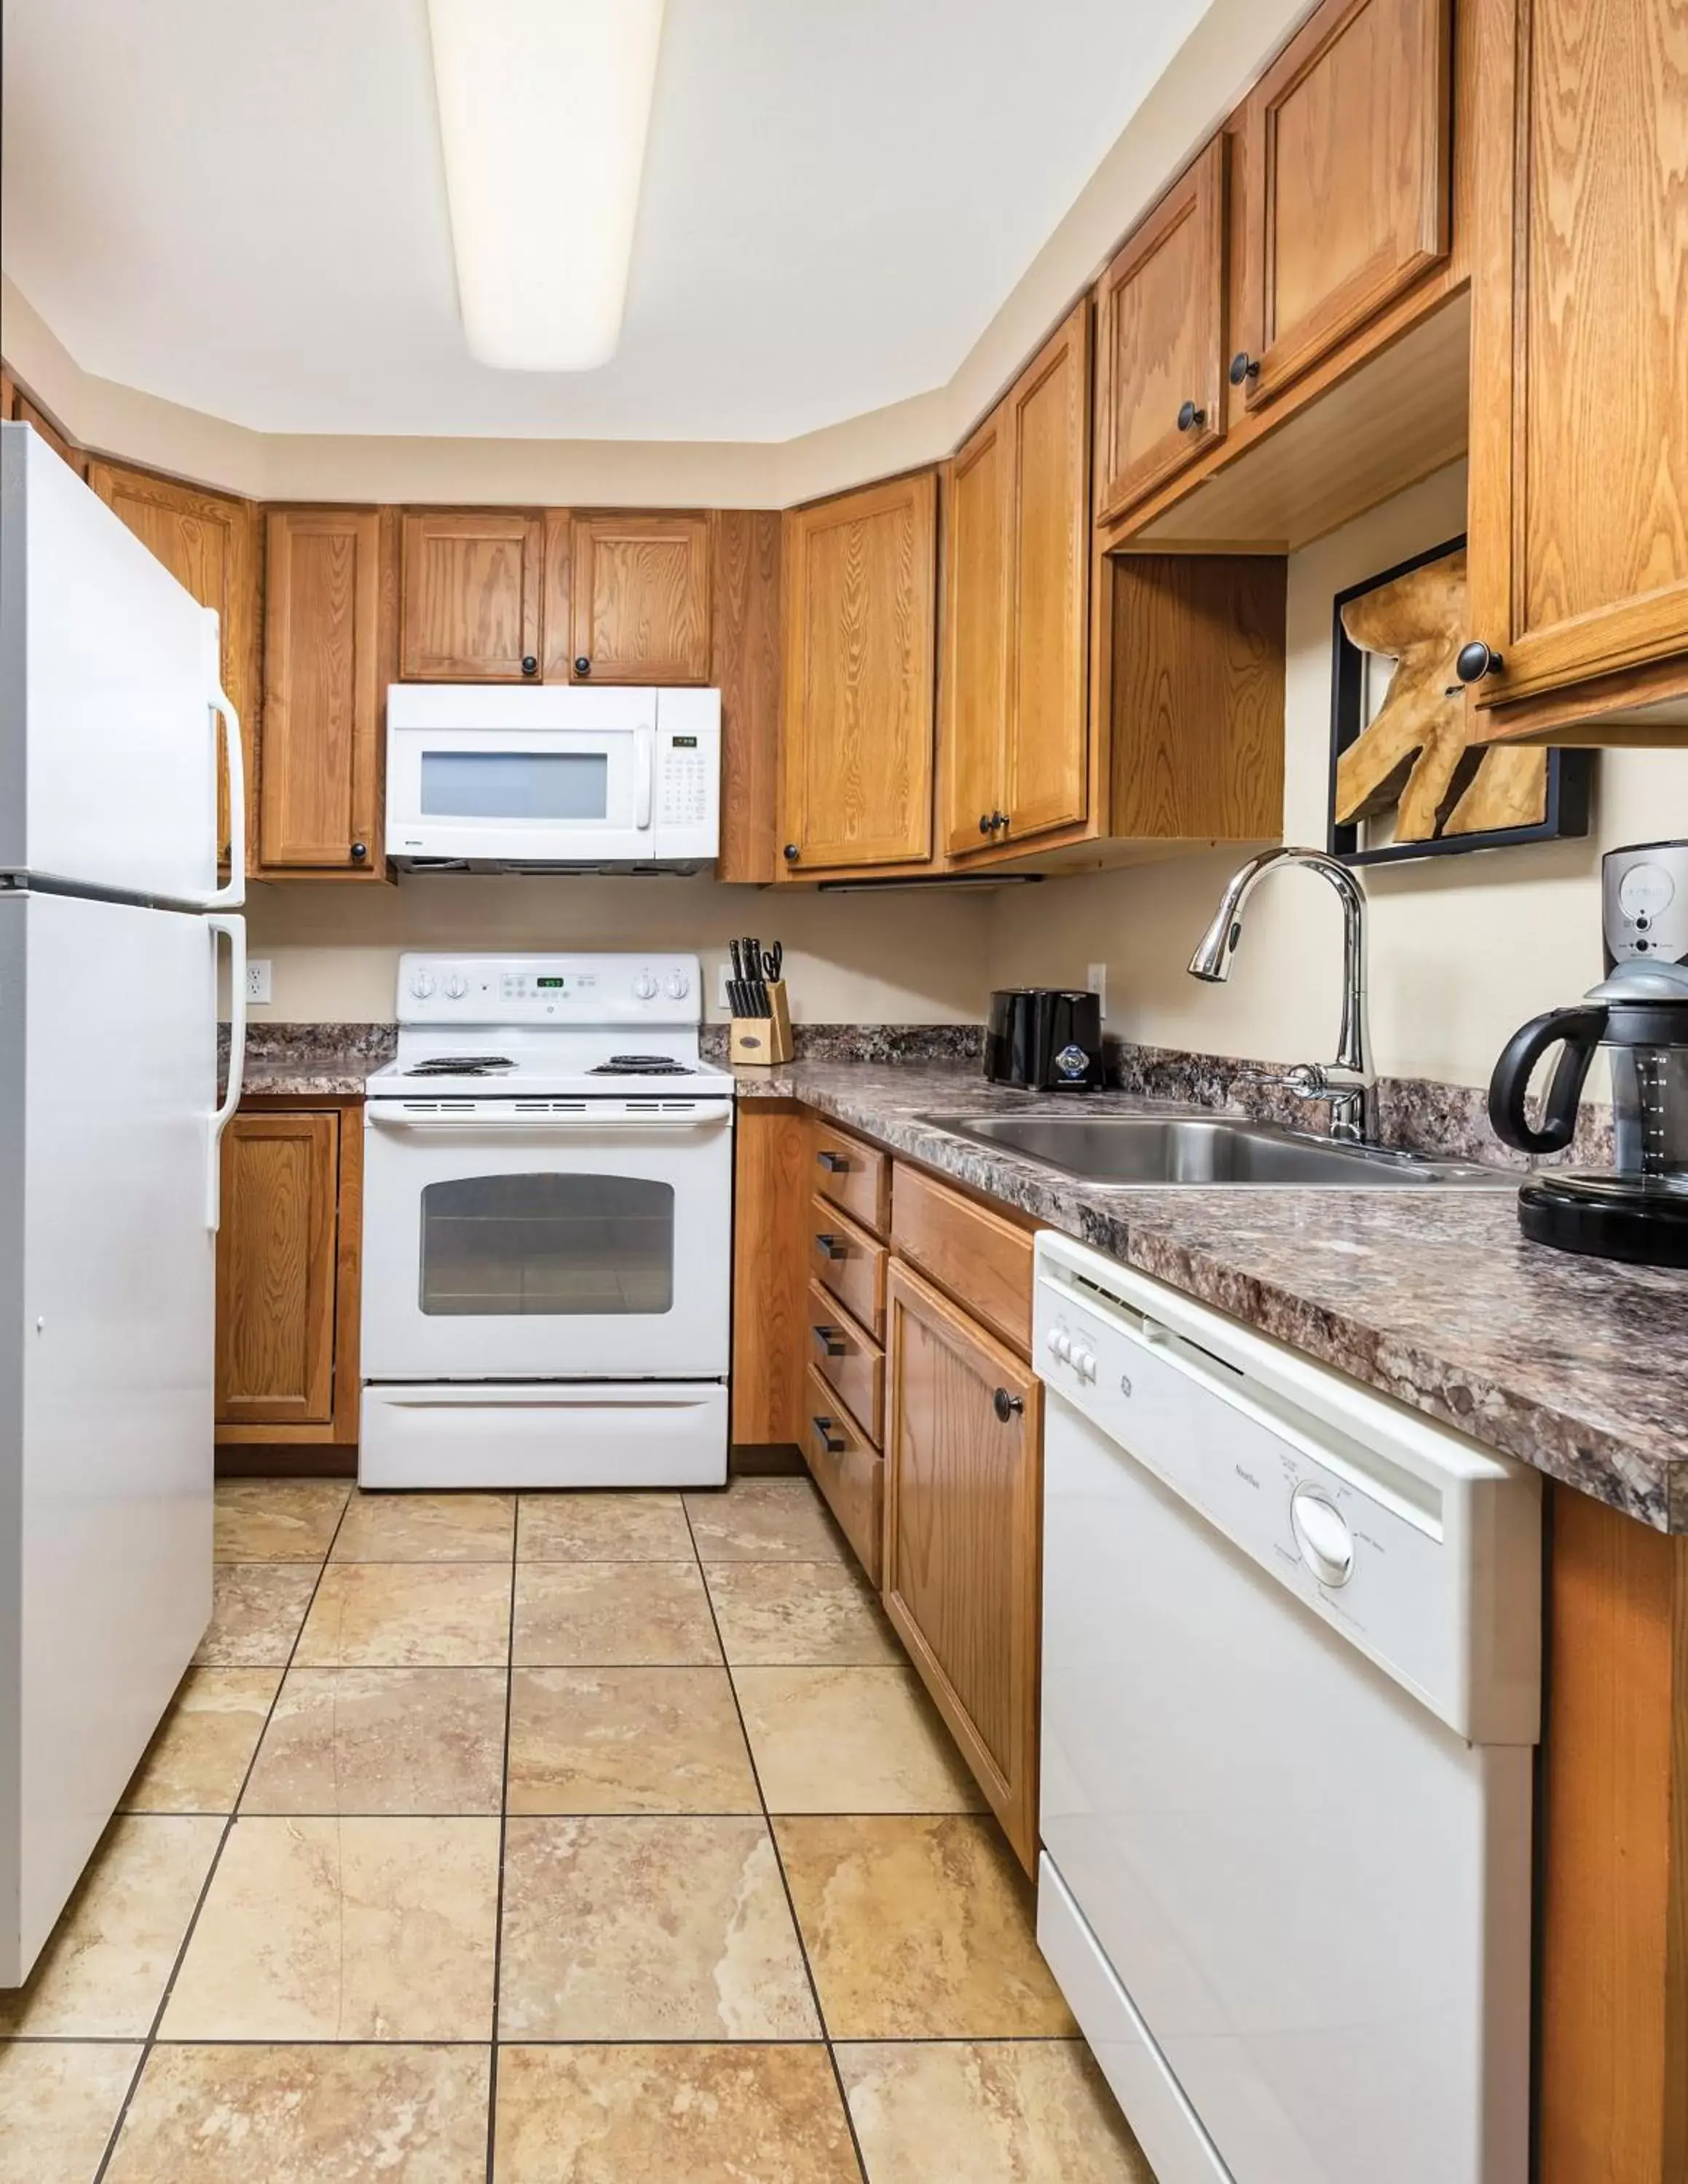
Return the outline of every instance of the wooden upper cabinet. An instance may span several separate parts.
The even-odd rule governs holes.
[[[227,1127],[221,1147],[221,1218],[217,1243],[216,1418],[223,1424],[327,1426],[333,1418],[337,1234],[340,1115],[332,1111],[292,1113],[239,1113]]]
[[[1244,310],[1229,371],[1249,408],[1272,401],[1446,255],[1450,242],[1451,0],[1326,0],[1251,92],[1243,114]]]
[[[1090,318],[1087,298],[1079,304],[1021,376],[1006,401],[1009,438],[1008,671],[1003,804],[1009,822],[1001,837],[1009,844],[1086,820],[1089,810],[1088,673]]]
[[[1177,475],[1223,435],[1227,140],[1222,133],[1213,140],[1121,249],[1098,286],[1098,375],[1096,429],[1097,521],[1110,521]]]
[[[930,468],[789,514],[785,542],[785,684],[781,811],[783,861],[791,872],[923,861],[931,856],[936,635],[936,476]]]
[[[951,856],[975,852],[994,842],[999,828],[1008,678],[1009,485],[1012,463],[1006,404],[998,405],[949,462],[945,497],[942,676],[943,847]]]
[[[1680,0],[1590,6],[1588,0],[1516,0],[1484,88],[1494,123],[1478,139],[1478,216],[1473,256],[1473,407],[1469,481],[1469,635],[1500,655],[1500,666],[1473,685],[1479,710],[1525,699],[1519,720],[1478,710],[1479,733],[1538,733],[1585,707],[1605,676],[1613,704],[1688,693],[1688,3]]]
[[[388,648],[385,640],[392,543],[391,511],[314,508],[272,510],[266,519],[265,700],[258,804],[260,866],[379,874],[383,867],[380,828],[381,740]]]
[[[539,516],[519,510],[405,512],[402,519],[400,568],[400,674],[406,678],[433,680],[520,680],[538,676],[539,648],[542,525]]]
[[[548,619],[546,673],[556,679],[565,667],[572,680],[625,684],[707,684],[711,668],[711,541],[707,515],[625,512],[573,515],[569,520],[568,614],[566,624]],[[554,583],[548,587],[548,617],[556,617],[557,594]],[[548,559],[555,559],[555,546],[548,540]]]
[[[86,477],[89,461],[86,453],[68,437],[8,377],[0,387],[0,415],[30,425],[52,449],[81,476]]]
[[[898,1261],[888,1272],[889,1370],[886,1415],[886,1504],[882,1592],[886,1610],[1023,1865],[1036,1866],[1041,1538],[1041,1389],[1034,1374],[1006,1347]]]
[[[241,722],[249,793],[254,774],[255,714],[259,699],[260,554],[257,511],[249,503],[92,458],[87,466],[87,483],[200,604],[219,612],[222,685]],[[226,859],[230,833],[225,778],[219,775],[219,850]]]

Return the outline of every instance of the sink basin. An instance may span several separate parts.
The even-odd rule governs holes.
[[[929,1115],[922,1120],[979,1143],[1029,1156],[1088,1180],[1143,1187],[1197,1186],[1309,1188],[1477,1188],[1516,1190],[1520,1178],[1508,1171],[1333,1142],[1264,1124],[1207,1115],[1148,1116],[1021,1113],[953,1119]]]

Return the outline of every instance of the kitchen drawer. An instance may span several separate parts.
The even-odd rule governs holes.
[[[880,1443],[884,1380],[884,1351],[818,1283],[810,1283],[808,1293],[808,1334],[809,1360],[814,1370],[845,1404],[876,1449]]]
[[[1030,1353],[1034,1241],[1031,1232],[970,1200],[915,1167],[898,1161],[894,1169],[891,1231],[894,1246],[987,1327],[1027,1357]]]
[[[812,1201],[808,1245],[810,1275],[880,1341],[884,1337],[886,1247],[832,1203],[819,1196]]]
[[[882,1575],[884,1460],[819,1374],[811,1368],[807,1378],[803,1450],[811,1473],[874,1587],[878,1588]]]
[[[817,1120],[813,1129],[813,1169],[815,1190],[876,1234],[882,1236],[886,1229],[891,1163],[888,1156],[855,1138]]]

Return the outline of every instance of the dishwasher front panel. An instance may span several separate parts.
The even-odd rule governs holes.
[[[1532,1751],[1528,1744],[1470,1744],[1053,1387],[1047,1416],[1042,1835],[1048,1858],[1235,2184],[1524,2184],[1527,2165]],[[1227,1466],[1228,1407],[1193,1393],[1183,1424],[1205,1465]],[[1106,2067],[1108,2026],[1093,2031]],[[1132,2114],[1130,2078],[1115,2089]]]

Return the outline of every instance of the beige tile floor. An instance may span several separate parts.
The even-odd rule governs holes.
[[[739,1480],[724,1495],[361,1496],[333,1481],[238,1481],[220,1486],[213,1625],[30,1986],[0,1998],[0,2184],[1154,2184],[1035,1948],[1030,1892],[817,1495],[804,1479]]]

